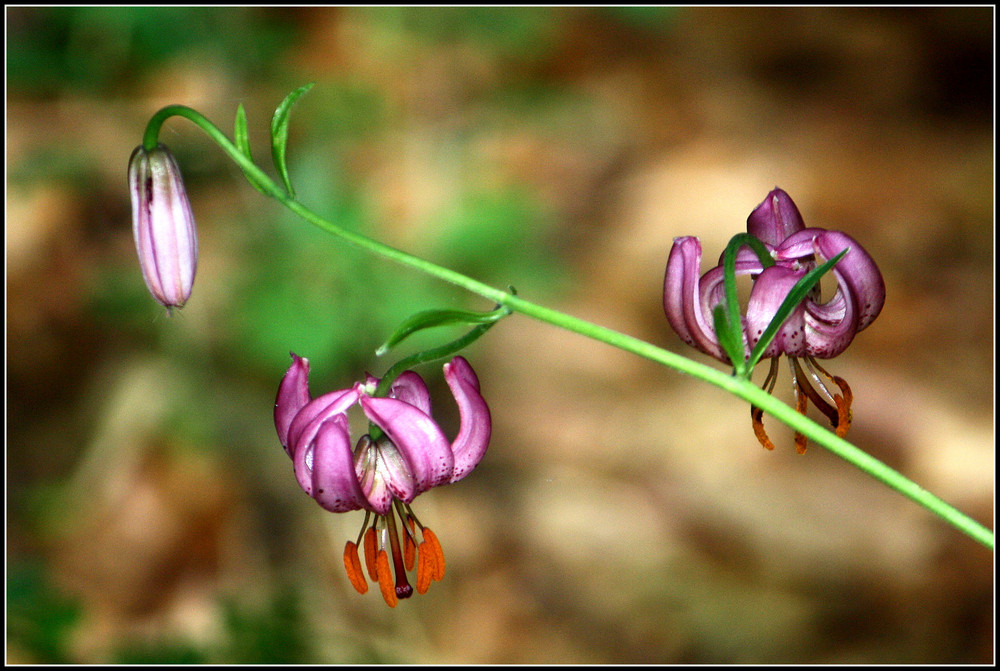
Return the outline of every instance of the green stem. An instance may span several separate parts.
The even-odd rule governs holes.
[[[528,301],[510,292],[500,290],[459,273],[340,227],[314,213],[279,187],[249,159],[215,126],[197,111],[185,106],[169,106],[156,113],[148,122],[143,144],[149,149],[156,147],[159,130],[165,120],[172,116],[183,116],[202,128],[265,192],[296,214],[319,228],[356,246],[465,289],[520,314],[607,344],[674,369],[720,388],[763,410],[778,420],[924,507],[975,540],[992,549],[995,545],[993,532],[899,473],[780,401],[748,380],[731,375],[633,337]]]

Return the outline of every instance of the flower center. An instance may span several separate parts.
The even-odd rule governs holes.
[[[355,472],[360,485],[374,512],[384,516],[389,511],[393,501],[398,499],[413,500],[415,484],[413,475],[395,444],[385,434],[373,440],[369,434],[365,434],[359,440],[354,452]]]
[[[400,599],[412,597],[414,587],[407,580],[407,571],[412,571],[416,562],[416,591],[421,594],[426,593],[432,581],[443,579],[445,568],[444,555],[436,535],[420,523],[408,505],[395,498],[388,513],[384,515],[368,511],[356,542],[348,541],[345,547],[344,560],[346,571],[352,584],[359,593],[364,594],[368,589],[361,563],[358,548],[363,544],[366,570],[371,580],[378,583],[385,602],[391,607],[395,607]]]

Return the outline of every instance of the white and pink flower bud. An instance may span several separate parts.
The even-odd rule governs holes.
[[[154,298],[169,310],[184,306],[191,294],[197,265],[198,251],[197,233],[194,219],[178,165],[170,151],[163,144],[148,152],[141,144],[131,155],[128,171],[133,217],[133,232],[141,268],[147,287]]]

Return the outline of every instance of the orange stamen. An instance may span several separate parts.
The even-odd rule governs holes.
[[[843,395],[830,394],[836,406],[836,420],[831,416],[831,423],[835,422],[834,426],[836,434],[841,438],[845,437],[849,429],[852,419],[851,407],[853,399],[853,394],[847,382],[842,378],[832,375],[826,370],[813,358],[807,360],[809,364],[820,372],[829,380],[835,383],[840,389]]]
[[[851,406],[853,398],[851,390],[846,381],[839,377],[835,376],[830,377],[840,388],[843,393],[843,397],[834,394],[834,400],[837,406],[838,412],[838,424],[836,428],[837,435],[842,438],[845,437],[852,422],[852,415]]]
[[[433,553],[434,560],[434,568],[433,579],[438,582],[444,577],[445,571],[445,560],[442,548],[439,541],[433,531],[425,527],[422,531],[424,539],[423,545],[427,545],[429,551]]]
[[[763,447],[769,450],[774,450],[774,445],[767,435],[762,422],[763,411],[755,406],[751,406],[751,414],[753,429],[756,437]]]
[[[389,565],[388,555],[385,550],[380,550],[377,557],[376,565],[379,578],[378,579],[381,593],[387,605],[392,608],[396,607],[398,602]]]
[[[366,566],[370,577],[372,581],[378,581],[378,574],[376,560],[377,555],[376,538],[376,532],[374,527],[369,527],[365,533],[363,542]]]
[[[763,426],[763,410],[751,405],[751,414],[753,429],[756,437],[763,447],[769,450],[774,450],[774,445],[770,440]],[[767,375],[761,388],[769,394],[772,392],[776,382],[779,365],[777,357],[770,359],[769,369]]]
[[[425,539],[418,547],[417,574],[415,589],[420,594],[426,593],[433,579],[434,569],[432,565],[436,560],[429,550],[427,541]]]
[[[345,547],[344,556],[344,563],[347,574],[352,585],[360,594],[365,594],[368,590],[368,585],[364,577],[358,552],[357,546],[353,541],[348,541]]]

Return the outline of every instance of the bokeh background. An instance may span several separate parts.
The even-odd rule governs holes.
[[[514,315],[466,352],[479,374],[496,423],[490,451],[473,476],[419,498],[414,507],[443,543],[449,574],[426,594],[388,610],[376,592],[356,595],[343,573],[340,553],[364,516],[327,514],[299,490],[271,424],[273,397],[292,350],[311,359],[314,392],[340,388],[389,364],[372,353],[397,323],[413,312],[436,307],[491,308],[483,300],[342,244],[265,200],[192,123],[172,118],[160,137],[178,155],[199,226],[202,259],[191,303],[170,319],[145,291],[131,236],[125,165],[151,114],[168,103],[194,106],[230,134],[237,104],[247,108],[255,157],[269,171],[267,130],[274,107],[294,87],[317,82],[292,112],[289,164],[301,201],[341,224],[529,298],[705,361],[671,332],[660,307],[664,265],[674,236],[700,235],[710,262],[775,184],[790,192],[810,226],[842,229],[858,239],[880,264],[889,290],[884,313],[831,367],[855,390],[853,442],[992,528],[994,489],[994,148],[993,9],[235,8],[32,8],[7,8],[7,659],[14,662],[817,663],[991,662],[993,658],[993,554],[819,447],[797,456],[789,430],[768,422],[778,449],[767,454],[754,439],[745,403],[670,370]],[[456,413],[437,364],[421,367],[447,432],[456,430]],[[403,353],[457,334],[443,331],[403,347]],[[776,393],[792,397],[784,376]]]

